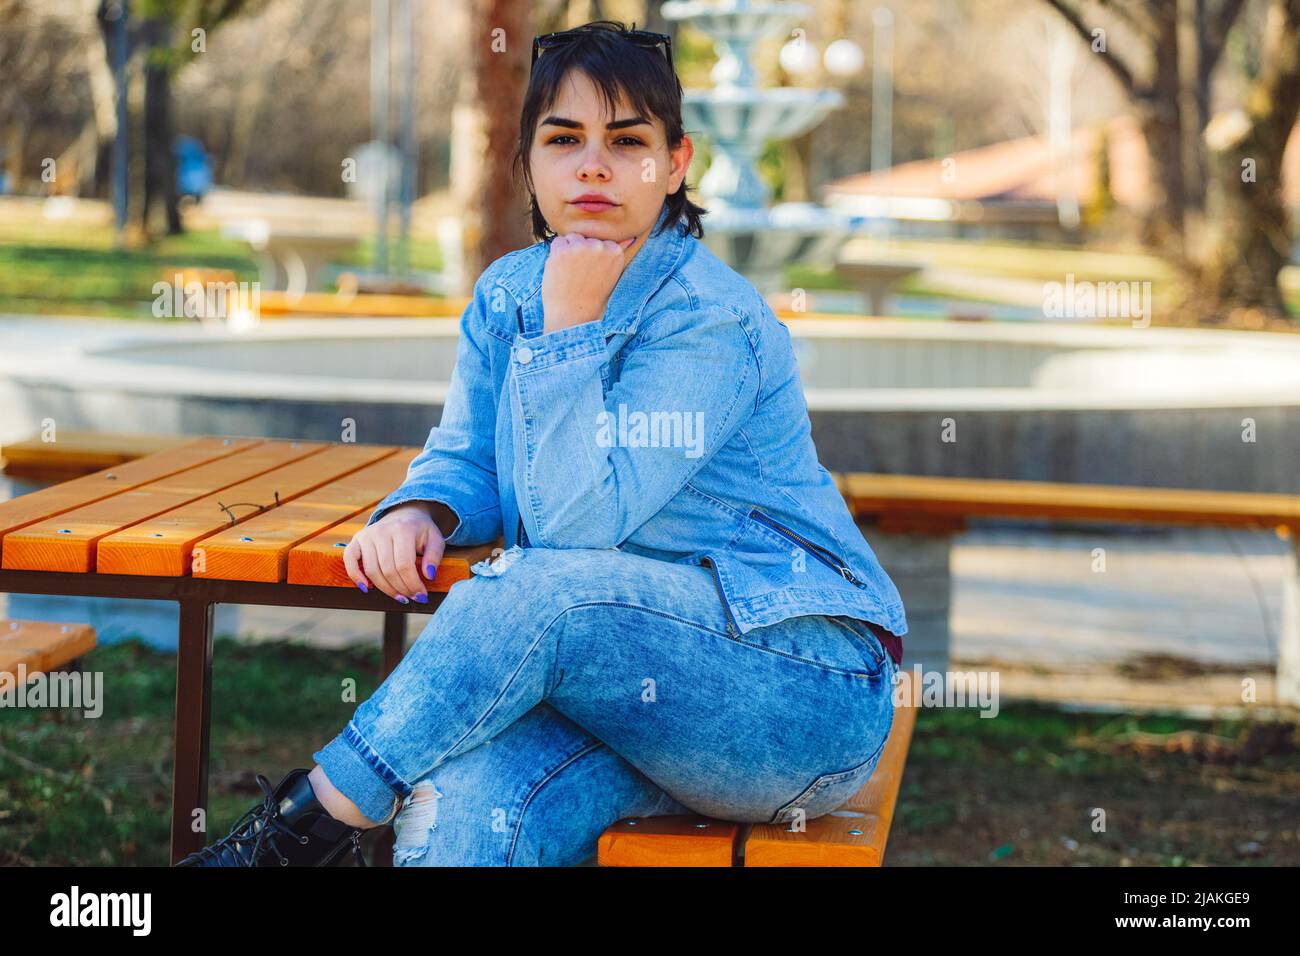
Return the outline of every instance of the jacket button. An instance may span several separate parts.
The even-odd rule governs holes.
[[[533,351],[528,347],[523,347],[517,351],[517,361],[521,364],[527,364],[533,359]]]

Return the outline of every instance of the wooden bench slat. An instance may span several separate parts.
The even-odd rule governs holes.
[[[334,526],[293,547],[288,556],[286,582],[290,584],[345,587],[356,587],[347,575],[342,553],[346,545],[365,525],[374,507],[369,507],[357,516]],[[471,565],[490,556],[495,547],[503,547],[503,542],[499,538],[495,543],[481,546],[448,548],[435,571],[435,578],[427,584],[430,592],[446,592],[457,582],[472,577]]]
[[[7,475],[32,480],[57,480],[104,469],[138,458],[186,444],[192,440],[190,436],[137,433],[74,431],[58,430],[53,441],[44,441],[40,436],[0,446],[0,460]]]
[[[969,516],[1026,517],[1211,525],[1300,528],[1300,496],[1294,495],[1112,485],[1085,485],[1068,483],[852,473],[841,476],[841,487],[856,517],[882,513],[897,521],[905,517]]]
[[[261,291],[259,302],[261,316],[265,318],[273,318],[308,314],[323,317],[428,318],[458,318],[469,303],[469,298],[439,298],[378,293],[357,293],[351,296],[329,293],[309,292],[294,296],[272,290]]]
[[[826,866],[881,866],[891,825],[914,727],[917,707],[900,705],[895,712],[894,723],[877,767],[858,793],[835,811],[807,821],[805,830],[791,833],[788,825],[759,824],[753,827],[745,843],[743,866],[750,867]]]
[[[310,454],[175,507],[99,540],[95,567],[102,573],[177,576],[190,574],[192,549],[210,535],[241,526],[247,520],[269,509],[278,511],[286,503],[397,452],[397,446],[346,444],[321,445]]]
[[[363,512],[367,518],[378,502],[402,483],[409,469],[409,462],[421,449],[401,446],[384,458],[267,512],[254,515],[235,526],[203,538],[194,546],[191,573],[193,577],[251,581],[278,582],[286,580],[287,558],[294,547]]]
[[[0,502],[0,557],[6,536],[33,524],[172,476],[184,471],[205,466],[264,444],[264,439],[211,436],[200,438],[140,460],[132,461]]]
[[[732,867],[734,849],[742,824],[695,815],[667,815],[622,819],[606,828],[598,840],[597,860],[598,866],[655,866]]]
[[[27,621],[0,619],[0,673],[18,674],[19,664],[25,666],[26,677],[30,677],[37,673],[52,671],[77,658],[95,647],[96,633],[93,627],[85,624],[66,624],[57,622]]]
[[[96,546],[100,539],[214,493],[225,490],[278,467],[321,452],[328,447],[325,443],[269,441],[196,468],[186,469],[159,480],[36,523],[6,535],[2,562],[5,569],[62,571],[88,573],[96,569]],[[235,495],[230,500],[236,502],[246,500]]]

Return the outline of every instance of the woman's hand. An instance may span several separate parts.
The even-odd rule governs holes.
[[[573,326],[599,319],[625,267],[624,252],[636,240],[636,236],[619,241],[590,238],[575,232],[557,236],[551,241],[541,287],[545,332]]]
[[[421,603],[427,602],[427,590],[418,568],[423,565],[425,577],[431,580],[445,552],[445,539],[431,513],[428,501],[410,501],[394,507],[379,520],[356,533],[343,552],[348,576],[365,592],[373,585],[396,600],[413,599]]]

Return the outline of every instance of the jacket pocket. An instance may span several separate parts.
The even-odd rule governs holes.
[[[836,554],[813,542],[769,516],[758,508],[751,508],[750,517],[766,526],[783,535],[841,575],[844,579],[860,588],[865,588],[866,584],[855,576],[847,564]]]

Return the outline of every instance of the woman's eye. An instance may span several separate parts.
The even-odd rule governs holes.
[[[626,135],[619,138],[616,142],[622,145],[637,146],[641,146],[645,144],[636,136]],[[576,138],[568,134],[561,134],[548,141],[548,145],[562,144],[562,141],[571,140],[576,142]]]

